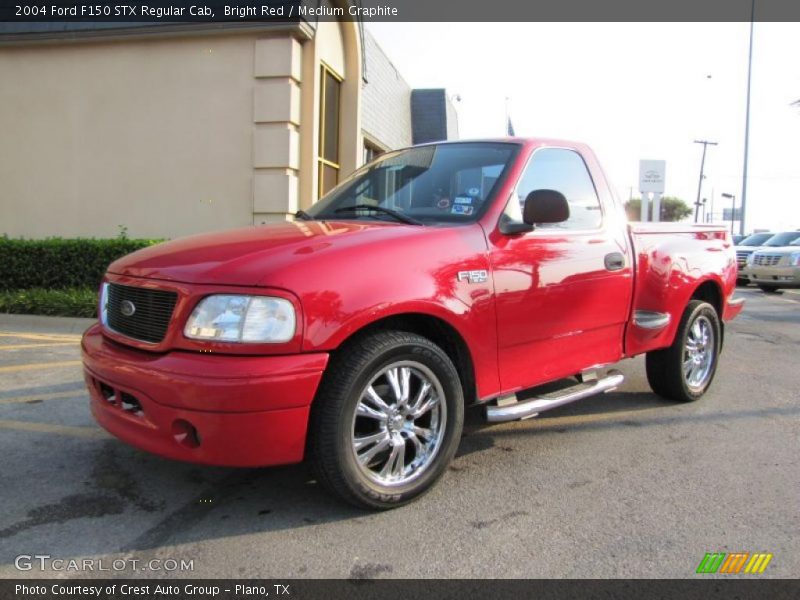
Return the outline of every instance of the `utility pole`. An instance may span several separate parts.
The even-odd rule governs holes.
[[[695,223],[697,223],[699,215],[702,184],[704,176],[704,166],[707,148],[710,145],[714,146],[718,145],[718,143],[705,140],[694,140],[694,143],[703,145],[703,149],[701,161],[700,171],[697,194],[695,205]]]
[[[753,42],[755,0],[751,0],[751,12],[748,61],[748,70],[747,81],[744,150],[743,174],[740,209],[741,210],[740,227],[740,234],[744,235],[745,229],[748,169],[749,139],[750,115],[751,81]]]

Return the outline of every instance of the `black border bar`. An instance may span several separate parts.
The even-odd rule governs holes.
[[[323,4],[318,0],[153,0],[142,2],[134,0],[0,0],[0,23],[33,23],[58,22],[90,24],[95,23],[145,24],[172,23],[238,23],[346,20],[402,22],[551,22],[557,21],[624,22],[748,22],[752,19],[756,21],[800,21],[800,2],[792,0],[340,0]],[[336,5],[337,14],[330,13],[330,5]],[[3,26],[0,35],[7,30]]]
[[[751,577],[723,578],[697,576],[687,580],[588,580],[410,580],[396,579],[374,580],[313,580],[273,579],[251,580],[209,579],[196,580],[180,579],[137,580],[115,579],[68,579],[0,580],[0,598],[20,600],[86,600],[91,599],[138,600],[191,598],[197,600],[276,600],[412,600],[434,598],[438,600],[571,600],[584,598],[634,600],[763,600],[794,600],[800,596],[800,579],[762,579],[758,576]],[[263,588],[267,593],[236,593],[237,585]],[[124,586],[139,587],[139,593],[123,593]],[[171,593],[157,593],[156,586],[172,588]],[[100,594],[90,591],[102,588]],[[88,591],[71,593],[82,588]]]

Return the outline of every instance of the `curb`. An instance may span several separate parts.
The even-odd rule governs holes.
[[[0,330],[10,332],[62,333],[69,334],[81,334],[89,327],[98,321],[94,319],[50,316],[38,315],[16,314],[0,313]]]

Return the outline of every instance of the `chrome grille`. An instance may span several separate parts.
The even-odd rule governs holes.
[[[165,337],[177,299],[177,294],[173,292],[121,285],[112,283],[108,286],[107,307],[107,324],[110,329],[137,340],[153,343],[160,343]],[[133,313],[129,313],[131,304],[134,308]]]
[[[754,250],[736,250],[737,266],[741,267],[745,266],[748,256],[754,252]]]
[[[778,264],[781,259],[783,255],[781,254],[756,254],[754,258],[753,264],[760,266],[774,266]]]

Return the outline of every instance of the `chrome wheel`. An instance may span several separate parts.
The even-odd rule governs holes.
[[[683,357],[683,372],[686,385],[693,391],[701,390],[709,380],[713,370],[716,349],[714,335],[714,329],[708,317],[700,314],[692,324],[687,333]]]
[[[444,436],[447,418],[447,408],[441,383],[431,370],[421,363],[410,361],[399,361],[386,366],[373,377],[362,391],[353,416],[351,448],[359,468],[370,480],[384,486],[398,486],[406,484],[417,478],[431,465],[439,451]]]

